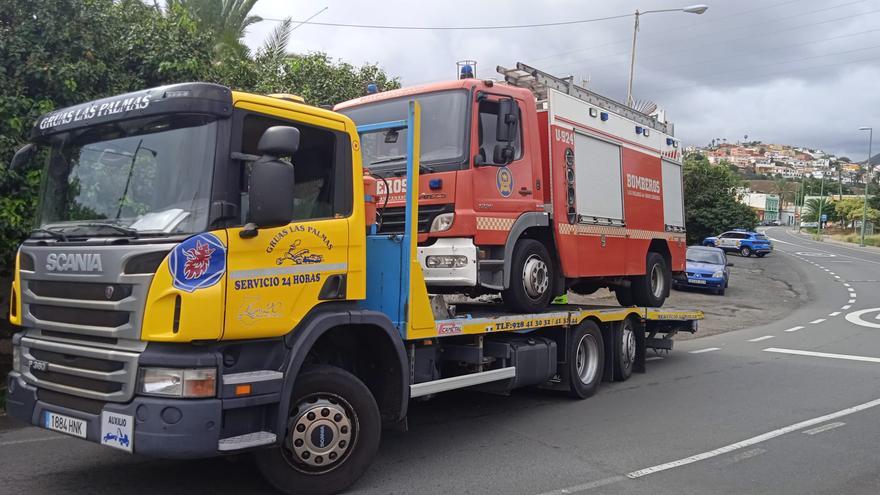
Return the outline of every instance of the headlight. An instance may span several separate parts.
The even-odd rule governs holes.
[[[158,368],[142,368],[140,372],[139,392],[143,394],[168,397],[195,398],[213,397],[216,393],[216,368],[188,369]]]
[[[21,372],[21,345],[14,345],[12,351],[13,355],[12,360],[12,370],[17,372]]]
[[[430,232],[441,232],[446,231],[450,229],[453,223],[454,219],[454,213],[443,213],[435,217],[430,227]]]
[[[712,277],[715,278],[723,278],[724,276],[724,275],[723,271],[717,271],[713,273]]]
[[[426,257],[425,264],[426,268],[461,268],[466,266],[468,262],[467,257],[462,255],[432,255]]]

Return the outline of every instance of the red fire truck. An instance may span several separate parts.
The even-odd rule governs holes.
[[[422,124],[419,223],[419,257],[430,292],[463,292],[470,295],[500,292],[506,304],[516,311],[537,311],[568,290],[586,295],[606,286],[614,291],[621,305],[663,306],[674,273],[684,271],[685,238],[680,144],[662,113],[646,114],[519,62],[514,69],[498,68],[505,81],[473,79],[473,67],[462,71],[461,79],[372,94],[337,105],[335,109],[362,125],[400,120],[405,116],[408,101],[417,97],[422,106]],[[405,195],[405,130],[368,135],[361,141],[364,167],[377,181],[380,232],[402,231]]]

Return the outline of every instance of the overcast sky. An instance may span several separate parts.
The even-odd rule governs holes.
[[[862,125],[876,126],[880,138],[880,0],[704,0],[710,9],[701,16],[679,12],[647,14],[641,17],[633,94],[636,99],[651,100],[665,108],[678,136],[687,144],[705,145],[713,138],[726,138],[729,143],[744,139],[820,148],[861,161],[867,154],[867,133],[856,130]],[[497,77],[495,65],[511,66],[519,60],[558,76],[574,75],[576,81],[589,80],[588,88],[621,101],[625,99],[633,21],[632,17],[566,26],[502,30],[412,31],[379,30],[303,25],[296,29],[288,49],[298,53],[320,51],[352,64],[378,63],[391,75],[399,76],[404,86],[455,77],[456,60],[476,59],[478,77]],[[416,0],[353,1],[323,0],[259,0],[253,13],[268,18],[304,19],[328,6],[314,21],[387,25],[430,26],[510,25],[591,19],[656,9],[690,6],[692,0],[530,0],[425,2]],[[265,21],[251,27],[246,39],[249,46],[259,46],[276,23]]]

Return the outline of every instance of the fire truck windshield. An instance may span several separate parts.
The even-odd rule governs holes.
[[[183,234],[203,231],[207,226],[217,131],[217,124],[213,117],[198,115],[152,116],[151,117],[111,123],[52,136],[51,143],[43,143],[33,159],[45,162],[36,235],[57,233],[67,236],[117,236],[147,234]]]
[[[461,169],[467,162],[465,146],[468,126],[468,93],[464,90],[452,90],[404,97],[341,109],[340,112],[352,118],[358,125],[371,124],[406,119],[408,102],[416,97],[421,105],[421,163],[426,171],[444,171]],[[403,175],[406,163],[407,130],[392,132],[383,132],[364,134],[361,144],[364,167],[381,174]]]

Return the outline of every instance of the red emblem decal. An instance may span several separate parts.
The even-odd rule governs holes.
[[[183,270],[185,278],[189,280],[198,278],[205,274],[209,266],[212,254],[216,250],[207,243],[203,243],[198,240],[196,246],[188,250],[183,251],[186,258]]]

